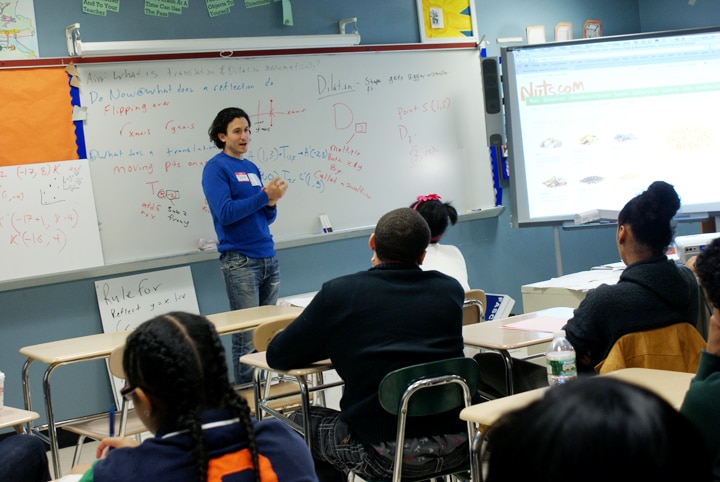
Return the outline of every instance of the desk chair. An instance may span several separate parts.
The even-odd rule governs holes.
[[[473,289],[465,292],[465,299],[463,305],[463,325],[481,322],[485,320],[484,316],[486,303],[486,296],[484,291],[479,289]]]
[[[260,370],[259,379],[264,379],[264,395],[255,394],[255,388],[253,388],[253,411],[255,416],[259,419],[262,417],[262,413],[258,413],[257,409],[258,405],[262,399],[269,400],[274,400],[268,404],[273,408],[283,412],[297,408],[301,403],[300,397],[296,395],[297,389],[294,382],[276,373],[269,370],[264,370],[256,368],[256,370]],[[253,337],[253,343],[257,352],[264,352],[274,336],[288,326],[294,319],[282,319],[263,323],[254,330]]]
[[[72,466],[79,464],[83,445],[86,438],[90,438],[98,441],[109,436],[109,414],[101,414],[91,418],[84,418],[63,424],[61,428],[79,436],[74,452]],[[130,402],[122,398],[121,410],[115,420],[115,435],[121,437],[133,435],[137,437],[147,429],[136,414],[135,410],[130,408]],[[112,351],[109,357],[108,364],[111,374],[119,378],[124,378],[124,373],[122,367],[122,360],[124,344]]]
[[[309,448],[311,445],[311,433],[304,428],[310,426],[310,409],[311,403],[325,405],[324,389],[342,385],[343,381],[324,383],[323,372],[334,369],[329,360],[317,362],[308,367],[303,367],[284,371],[271,368],[265,358],[265,351],[272,338],[290,324],[291,319],[282,319],[264,323],[255,328],[253,336],[253,342],[258,352],[244,355],[239,360],[254,367],[253,386],[255,417],[260,421],[266,413],[289,425],[304,437]],[[284,414],[302,407],[303,419],[302,425],[296,423]],[[285,387],[289,384],[294,384],[295,388],[290,391]],[[273,383],[273,379],[277,379],[279,383]]]
[[[682,322],[665,327],[631,333],[622,336],[616,341],[605,360],[595,366],[595,372],[602,374],[624,368],[652,368],[656,369],[695,373],[698,366],[702,349],[706,346],[705,340],[695,327],[689,323]]]
[[[396,447],[400,448],[395,454],[392,482],[397,482],[410,480],[402,477],[402,464],[406,425],[408,416],[418,417],[439,414],[462,406],[466,408],[472,406],[472,397],[478,388],[480,371],[476,362],[472,358],[461,357],[419,364],[392,371],[383,378],[379,385],[378,396],[382,407],[391,414],[398,416],[396,439]],[[444,471],[429,475],[419,480],[427,480],[470,471],[471,456],[470,445],[476,433],[476,428],[473,422],[467,421],[469,457],[467,467]],[[351,472],[348,480],[353,480],[355,474]]]
[[[324,383],[322,373],[334,369],[329,359],[315,362],[306,367],[287,370],[278,370],[269,366],[266,359],[266,351],[243,355],[240,359],[241,363],[246,363],[254,368],[254,378],[253,382],[255,401],[255,415],[258,420],[262,419],[264,413],[271,415],[291,427],[304,437],[308,446],[311,447],[311,432],[304,427],[310,427],[310,405],[311,395],[315,392],[319,392],[334,387],[343,385],[342,381]],[[263,373],[274,372],[297,384],[297,388],[292,393],[270,394],[265,390],[266,378]],[[303,419],[302,424],[297,423],[284,414],[282,409],[276,409],[273,404],[289,396],[299,396],[302,409]],[[324,401],[324,397],[318,397],[314,402],[318,400]]]

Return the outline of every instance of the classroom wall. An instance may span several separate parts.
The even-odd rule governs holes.
[[[218,20],[218,29],[199,8],[205,3],[193,0],[183,16],[167,19],[147,19],[140,13],[140,2],[123,2],[120,14],[109,13],[107,17],[91,17],[80,13],[81,0],[35,0],[41,56],[66,56],[64,27],[79,21],[84,41],[134,40],[170,37],[255,36],[336,33],[338,19],[356,16],[364,44],[413,43],[419,40],[415,1],[367,0],[361,3],[350,0],[308,0],[294,3],[294,27],[279,26],[280,3],[247,10],[237,1],[232,15]],[[557,234],[552,227],[511,229],[509,182],[502,181],[504,211],[499,217],[465,222],[450,228],[443,241],[457,245],[466,256],[471,286],[512,295],[516,300],[514,313],[522,313],[521,285],[556,276],[555,233],[559,239],[563,272],[569,273],[618,260],[613,228],[558,230]],[[570,20],[576,39],[586,18],[602,18],[605,35],[655,30],[661,16],[673,29],[704,25],[720,16],[720,4],[699,0],[695,7],[685,8],[687,0],[545,0],[506,0],[499,2],[477,0],[478,30],[489,38],[488,55],[498,55],[497,37],[525,35],[525,26],[543,24],[550,41],[555,23]],[[0,292],[0,370],[6,373],[5,403],[22,407],[21,371],[24,360],[18,353],[19,347],[65,338],[102,332],[93,279],[89,279]],[[370,254],[365,236],[279,250],[282,280],[280,297],[317,290],[325,280],[369,267]],[[104,363],[94,362],[58,369],[52,377],[56,415],[59,419],[106,411],[112,402]],[[191,265],[200,311],[206,314],[229,309],[217,260],[211,260]],[[36,411],[45,412],[40,384],[44,367],[36,364],[31,367],[32,398]],[[700,231],[697,223],[680,225],[678,234],[694,234]]]

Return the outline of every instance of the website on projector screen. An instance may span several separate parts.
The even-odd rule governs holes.
[[[629,199],[643,190],[653,181],[661,179],[674,185],[682,200],[681,213],[720,211],[720,194],[715,190],[717,166],[720,161],[720,129],[716,107],[720,105],[720,31],[703,30],[615,37],[540,46],[528,46],[503,49],[503,80],[514,213],[519,224],[571,220],[574,214],[594,209],[619,210]]]

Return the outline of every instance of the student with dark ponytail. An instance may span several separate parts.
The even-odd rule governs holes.
[[[626,267],[615,285],[602,285],[589,291],[564,328],[568,339],[576,350],[578,371],[594,373],[594,367],[607,356],[614,343],[622,336],[629,333],[664,327],[680,322],[697,323],[699,312],[699,289],[695,276],[691,270],[667,258],[666,252],[674,237],[672,219],[680,207],[680,199],[672,185],[662,181],[655,181],[645,191],[630,200],[619,213],[616,240],[619,254]]]
[[[181,312],[173,312],[146,321],[127,337],[122,364],[126,382],[122,395],[131,399],[140,418],[154,436],[139,444],[132,438],[107,438],[100,443],[97,450],[98,457],[106,455],[85,472],[81,480],[89,482],[123,481],[130,480],[218,482],[228,480],[263,482],[267,480],[313,482],[317,480],[309,450],[300,436],[286,425],[272,418],[259,422],[251,418],[248,403],[235,392],[229,380],[224,348],[214,326],[202,316]]]
[[[449,202],[443,202],[439,194],[430,194],[417,197],[414,203],[409,206],[421,215],[429,225],[431,236],[421,268],[425,271],[430,270],[436,270],[453,277],[461,284],[466,291],[470,290],[466,262],[460,250],[455,245],[441,244],[439,242],[449,225],[455,225],[458,219],[457,209]]]

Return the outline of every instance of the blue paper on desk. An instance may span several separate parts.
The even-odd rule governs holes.
[[[487,321],[509,317],[516,300],[505,294],[498,294],[486,293],[486,301],[485,320]]]

